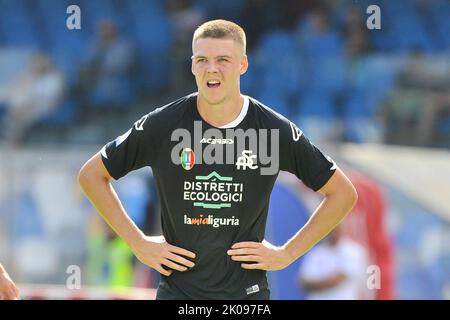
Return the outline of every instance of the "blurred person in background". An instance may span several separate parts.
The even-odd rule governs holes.
[[[449,127],[450,119],[450,68],[447,58],[436,57],[431,59],[419,48],[409,53],[400,70],[396,86],[384,103],[380,112],[387,127],[386,142],[431,147],[438,145],[440,141],[446,138],[440,136],[441,132],[439,130],[441,123]]]
[[[6,105],[6,113],[4,119],[3,130],[3,134],[7,142],[14,145],[18,145],[24,142],[25,137],[31,127],[40,119],[44,116],[52,112],[60,103],[65,93],[65,81],[62,73],[57,70],[48,56],[44,54],[35,54],[30,64],[18,80],[5,87],[0,93],[0,101]]]
[[[126,101],[129,95],[129,90],[131,90],[131,83],[132,73],[135,63],[135,57],[133,48],[129,42],[120,35],[116,25],[112,20],[103,20],[98,24],[97,31],[97,36],[89,47],[84,61],[81,66],[81,70],[79,87],[82,96],[86,103],[90,105],[107,105],[113,107]]]
[[[342,224],[336,227],[328,236],[304,257],[303,262],[299,270],[299,279],[300,285],[307,293],[307,300],[354,300],[367,298],[365,294],[366,290],[365,287],[366,281],[365,277],[368,264],[367,255],[365,248],[349,238],[345,236]]]
[[[80,168],[78,180],[88,198],[111,227],[131,248],[138,259],[161,274],[161,278],[156,299],[270,299],[270,293],[266,271],[283,269],[299,258],[334,228],[353,207],[357,199],[357,193],[351,182],[331,158],[325,155],[308,140],[299,128],[282,116],[251,97],[242,95],[240,91],[240,78],[248,68],[245,33],[237,24],[223,20],[214,20],[202,24],[194,33],[192,44],[193,53],[191,69],[199,91],[179,99],[142,117],[123,135],[106,145]],[[246,156],[233,155],[233,165],[218,163],[196,163],[192,148],[176,151],[180,146],[171,137],[181,128],[186,128],[191,138],[194,134],[194,124],[218,130],[228,128],[259,130],[276,129],[280,139],[272,143],[272,148],[279,148],[280,160],[274,173],[259,173],[260,159],[248,161],[249,170],[244,171],[239,162]],[[270,196],[279,170],[292,172],[310,188],[322,194],[324,199],[301,230],[282,246],[272,245],[264,239]],[[147,166],[152,167],[160,199],[163,237],[147,237],[131,219],[111,185],[111,179],[119,179],[132,171]],[[202,194],[219,195],[218,200],[204,200],[214,202],[199,203]],[[190,184],[197,184],[195,190],[185,190]],[[177,164],[172,154],[182,162]],[[222,149],[225,144],[217,144]]]
[[[433,95],[428,105],[424,106],[420,123],[417,134],[417,139],[419,144],[427,146],[439,146],[439,145],[450,148],[450,89],[448,86]],[[450,83],[448,79],[446,83]]]
[[[134,257],[132,252],[125,242],[116,235],[97,215],[93,215],[89,221],[88,241],[86,266],[87,272],[87,278],[90,284],[106,286],[113,289],[122,289],[134,286]]]
[[[18,300],[20,295],[19,290],[15,284],[11,279],[9,275],[6,271],[4,267],[0,263],[0,300]]]

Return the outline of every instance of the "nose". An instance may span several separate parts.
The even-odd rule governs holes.
[[[217,66],[214,61],[212,61],[208,63],[206,70],[209,73],[216,73],[220,70],[217,67]]]

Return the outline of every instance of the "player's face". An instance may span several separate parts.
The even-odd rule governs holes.
[[[193,47],[192,68],[192,72],[195,76],[199,94],[203,98],[210,104],[217,104],[221,103],[231,96],[240,94],[240,76],[247,70],[248,62],[242,46],[233,40],[229,39],[199,38],[195,41]]]

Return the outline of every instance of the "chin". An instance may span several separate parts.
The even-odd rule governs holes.
[[[209,104],[213,105],[222,103],[225,99],[226,98],[225,95],[211,94],[207,94],[203,93],[203,95],[202,95],[207,102]]]

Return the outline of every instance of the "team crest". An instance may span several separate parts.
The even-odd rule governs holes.
[[[184,148],[181,153],[181,163],[182,167],[186,170],[190,170],[194,167],[195,163],[195,154],[193,150],[189,148]]]

